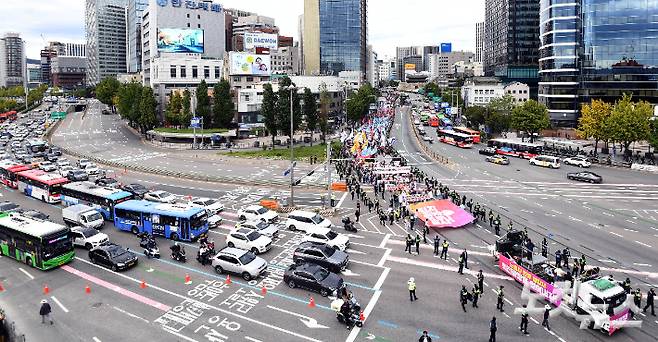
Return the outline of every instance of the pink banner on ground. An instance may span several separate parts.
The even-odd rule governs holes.
[[[453,203],[449,200],[432,200],[434,201],[423,202],[410,205],[412,212],[416,212],[418,217],[430,228],[454,228],[461,227],[470,223],[475,219],[472,215]]]
[[[502,255],[499,255],[499,268],[518,282],[522,284],[529,284],[530,290],[543,296],[547,300],[556,306],[560,305],[563,295],[562,289],[555,287],[550,283],[519,265],[512,260]]]
[[[623,310],[617,314],[610,317],[610,320],[609,335],[612,335],[616,330],[620,329],[622,322],[627,321],[629,320],[630,316],[630,309],[626,308],[628,309]]]

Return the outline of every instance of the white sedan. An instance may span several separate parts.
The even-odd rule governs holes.
[[[154,191],[146,193],[143,198],[150,201],[162,203],[174,203],[176,200],[176,196],[166,191],[158,190],[159,191]]]
[[[238,223],[235,228],[244,228],[253,230],[257,231],[261,234],[271,238],[277,237],[279,233],[279,227],[275,224],[270,224],[264,221],[248,221],[246,222]]]
[[[251,205],[240,209],[237,213],[240,221],[259,221],[264,220],[269,223],[276,222],[279,218],[277,213],[262,206],[258,205]]]
[[[216,214],[224,210],[224,205],[220,201],[216,199],[206,198],[198,197],[200,198],[192,198],[187,204],[197,207],[201,207],[205,209],[211,214]]]
[[[264,253],[270,249],[272,245],[272,239],[256,231],[244,228],[238,228],[229,233],[226,240],[229,247],[234,247],[250,251],[256,254]]]
[[[579,167],[588,168],[591,166],[591,162],[590,162],[584,157],[569,157],[563,159],[563,163],[567,165],[577,166]]]
[[[303,241],[308,241],[326,244],[333,247],[338,250],[345,251],[349,245],[349,237],[343,234],[337,233],[329,228],[317,228],[312,232],[308,233],[305,237]]]

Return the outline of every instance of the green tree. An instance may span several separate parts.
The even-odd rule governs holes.
[[[183,127],[187,127],[190,123],[192,117],[191,108],[191,94],[189,90],[185,89],[183,93],[182,104],[182,112],[180,120],[181,124]]]
[[[346,101],[346,110],[348,119],[352,122],[356,123],[363,119],[367,115],[369,108],[370,104],[376,101],[376,97],[377,95],[374,89],[368,83],[359,88],[357,92],[351,94]]]
[[[485,123],[489,128],[492,133],[499,133],[509,130],[511,124],[510,119],[512,110],[515,106],[514,98],[510,95],[507,94],[500,98],[493,99],[487,106],[486,109]]]
[[[427,94],[433,93],[436,97],[437,96],[440,94],[440,90],[437,84],[433,82],[428,82],[424,87],[424,93]]]
[[[270,83],[266,83],[263,87],[263,100],[261,108],[261,114],[263,117],[265,126],[271,137],[272,141],[272,148],[274,148],[274,141],[278,131],[277,112],[277,95],[273,91],[272,87]]]
[[[210,99],[208,95],[208,86],[203,79],[199,84],[196,89],[196,116],[204,118],[203,119],[204,124],[207,128],[211,126],[212,122]]]
[[[578,124],[577,133],[583,137],[587,138],[591,138],[595,140],[595,153],[598,153],[598,141],[607,141],[609,134],[605,129],[606,121],[612,111],[612,105],[601,100],[595,99],[589,104],[583,104],[581,110],[580,116]]]
[[[326,83],[322,82],[320,85],[319,104],[319,110],[318,123],[321,133],[321,137],[324,144],[326,144],[326,137],[327,135],[329,111],[331,102],[331,98],[329,93],[327,89]]]
[[[650,120],[653,114],[653,107],[647,101],[632,102],[632,95],[624,94],[622,98],[615,103],[610,118],[613,140],[622,143],[625,151],[628,151],[630,144],[636,141],[645,140],[649,138],[651,130],[650,124]]]
[[[441,93],[441,98],[443,102],[447,102],[449,103],[451,107],[458,107],[458,103],[460,108],[463,106],[463,101],[461,101],[461,90],[458,88],[445,88]]]
[[[658,119],[653,118],[650,123],[651,129],[648,141],[651,147],[653,147],[654,151],[658,150]]]
[[[142,86],[138,83],[134,81],[130,83],[121,85],[113,101],[117,108],[121,117],[129,121],[129,125],[134,127],[138,122],[140,115],[140,107]]]
[[[213,103],[213,109],[214,125],[215,127],[228,128],[230,125],[234,117],[234,105],[232,101],[230,90],[230,83],[226,80],[222,80],[214,86]]]
[[[542,130],[548,128],[550,125],[550,118],[546,106],[534,100],[530,100],[525,102],[520,106],[515,107],[512,111],[511,118],[511,127],[520,131],[524,131],[530,135],[530,141],[534,142],[534,136]]]
[[[113,98],[117,95],[122,85],[116,78],[112,77],[107,77],[100,82],[96,87],[96,98],[101,102],[109,106],[114,106]]]
[[[156,116],[157,102],[151,87],[144,86],[141,91],[140,112],[140,116],[138,121],[142,134],[145,134],[148,130],[152,129],[157,125],[158,121]]]
[[[173,92],[169,99],[165,113],[165,119],[166,123],[172,126],[179,126],[182,124],[181,120],[182,102],[182,98],[179,92]]]
[[[305,88],[303,95],[303,113],[305,117],[307,129],[311,132],[311,147],[313,143],[314,132],[317,127],[318,121],[318,106],[314,95],[309,88]]]
[[[278,130],[285,135],[289,136],[292,139],[294,133],[298,128],[301,122],[301,117],[300,98],[295,86],[288,77],[284,77],[279,83],[279,88],[278,92],[276,109]],[[292,133],[291,130],[290,114],[292,108],[292,115],[293,122]],[[292,107],[291,109],[291,99],[292,97]]]
[[[481,125],[485,123],[486,108],[481,106],[474,106],[465,108],[464,115],[468,120],[469,125],[474,128],[478,128]]]

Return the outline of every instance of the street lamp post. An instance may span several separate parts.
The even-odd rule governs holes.
[[[290,86],[290,142],[289,140],[290,146],[290,206],[293,207],[294,205],[294,159],[293,140],[294,134],[293,127],[293,92],[294,88]]]

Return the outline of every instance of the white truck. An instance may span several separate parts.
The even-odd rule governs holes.
[[[104,220],[102,216],[98,211],[91,207],[83,204],[76,204],[62,209],[62,216],[65,223],[70,226],[75,226],[77,225],[89,228],[99,229],[103,227],[104,223]]]

